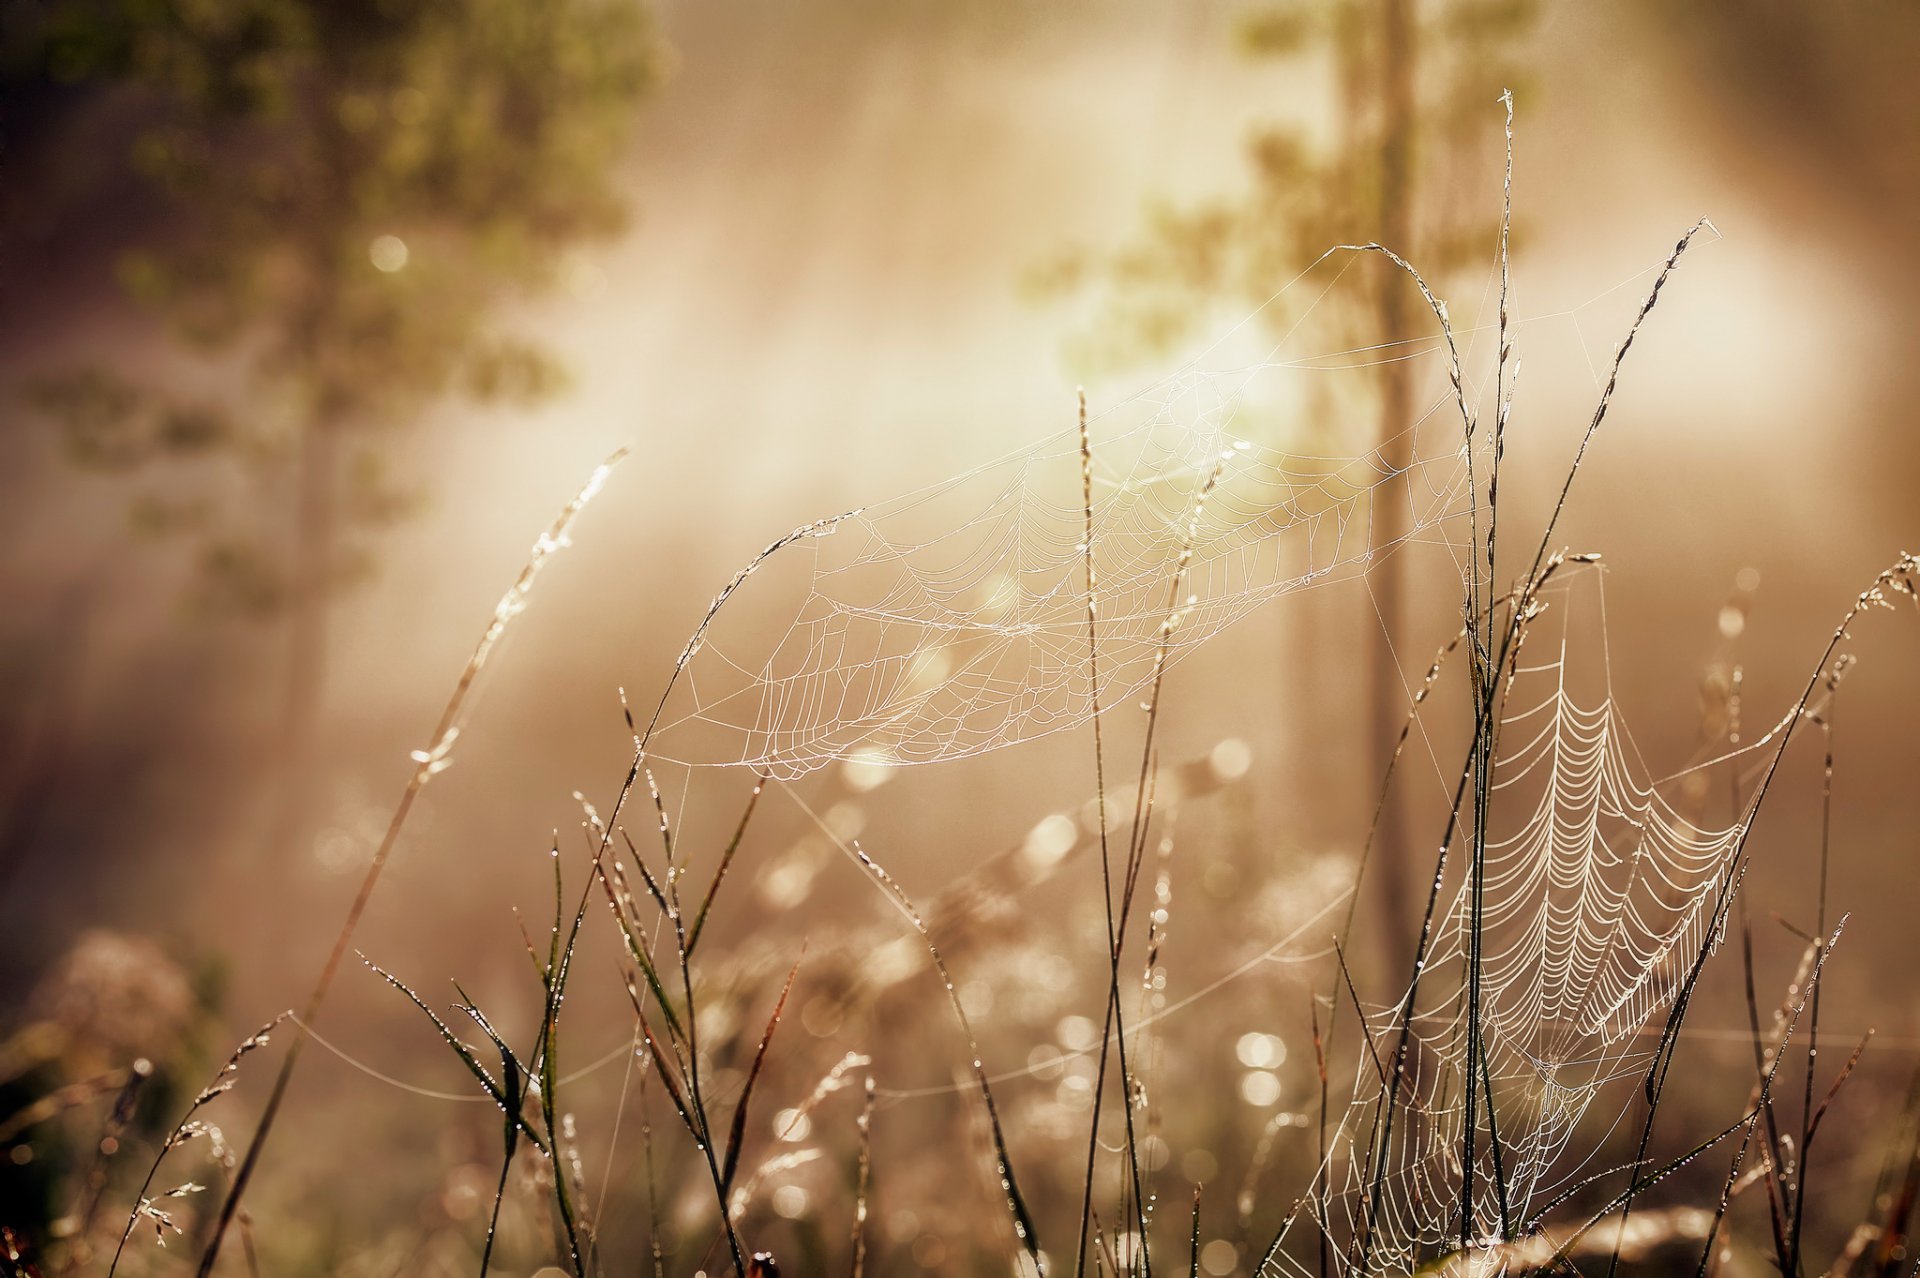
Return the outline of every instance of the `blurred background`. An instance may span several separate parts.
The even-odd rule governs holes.
[[[513,912],[546,917],[552,840],[577,851],[578,792],[609,805],[629,757],[619,691],[650,707],[711,597],[760,547],[796,524],[921,487],[1071,427],[1078,385],[1098,411],[1164,375],[1342,241],[1380,238],[1422,266],[1460,313],[1485,319],[1500,201],[1501,89],[1516,94],[1514,292],[1523,361],[1502,495],[1519,529],[1539,528],[1649,275],[1689,225],[1713,219],[1646,328],[1560,536],[1606,557],[1614,689],[1654,775],[1679,769],[1719,732],[1735,666],[1747,721],[1771,724],[1792,705],[1845,607],[1920,531],[1911,336],[1920,317],[1920,12],[1905,4],[1589,5],[1543,0],[805,2],[22,0],[0,16],[0,989],[0,1113],[147,1058],[161,1071],[136,1124],[164,1125],[246,1032],[303,995],[458,672],[537,533],[608,453],[631,448],[483,676],[449,770],[417,809],[355,944],[424,992],[455,978],[518,1033],[539,1013]],[[1165,961],[1174,994],[1204,988],[1301,927],[1350,876],[1408,688],[1459,622],[1453,559],[1417,546],[1355,583],[1280,599],[1180,666],[1169,686],[1162,759],[1186,769]],[[823,770],[794,789],[953,923],[952,959],[995,1069],[1033,1068],[1007,1091],[1040,1207],[1071,1214],[1087,1080],[1059,1060],[1100,1014],[1098,879],[1085,856],[1011,883],[995,867],[1091,795],[1090,750],[1074,733],[937,768]],[[347,970],[321,1027],[344,1055],[310,1053],[252,1208],[271,1273],[467,1270],[494,1173],[496,1118],[391,1085],[459,1091],[462,1071],[393,990]],[[1811,1255],[1834,1253],[1870,1206],[1886,1143],[1860,1136],[1896,1108],[1920,1058],[1914,959],[1916,632],[1910,617],[1872,618],[1838,706],[1832,909],[1853,915],[1823,988],[1834,1043],[1879,1031],[1838,1109]],[[780,1086],[797,1098],[849,1050],[894,1091],[948,1088],[966,1053],[911,945],[893,978],[864,969],[905,927],[798,806],[769,797],[743,853],[717,981],[754,1021],[800,936],[814,942]],[[1309,998],[1332,989],[1324,965],[1261,963],[1167,1022],[1166,1174],[1222,1184],[1209,1273],[1282,1216],[1312,1159]],[[886,1099],[875,1122],[880,1272],[1006,1270],[990,1184],[962,1151],[941,1167],[908,1156],[932,1132],[976,1140],[973,1110],[949,1091]],[[1820,831],[1819,753],[1800,745],[1761,824],[1748,896],[1763,991],[1783,989],[1801,947],[1769,914],[1809,928]],[[112,1080],[74,1111],[8,1132],[0,1217],[70,1223]],[[840,1257],[853,1118],[822,1103],[815,1138],[833,1153],[754,1218],[786,1256]],[[1287,441],[1360,454],[1423,393],[1394,364],[1349,373]],[[1364,266],[1300,342],[1327,353],[1430,333],[1412,294]],[[1673,1133],[1723,1127],[1752,1084],[1747,1043],[1701,1035]],[[589,1167],[606,1160],[608,1252],[639,1257],[644,1176],[630,1146],[588,1130]],[[735,771],[665,777],[692,847],[723,842],[750,782]],[[569,1048],[583,1065],[620,1048],[630,1030],[602,936]],[[1383,999],[1413,917],[1390,887],[1362,902],[1376,949],[1355,957],[1366,996]],[[1382,827],[1388,868],[1433,842],[1433,811],[1406,800]],[[1737,1032],[1746,1022],[1731,955],[1696,1023]],[[582,1082],[582,1127],[622,1095],[618,1063]],[[545,1245],[529,1223],[511,1253],[529,1273]],[[261,1078],[227,1102],[241,1132]]]

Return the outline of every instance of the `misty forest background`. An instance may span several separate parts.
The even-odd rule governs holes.
[[[155,1067],[125,1124],[127,1149],[152,1143],[246,1033],[305,994],[444,697],[531,539],[603,457],[631,448],[481,681],[454,759],[420,801],[353,944],[437,1002],[449,976],[520,1034],[540,1007],[515,918],[551,915],[551,841],[577,849],[578,792],[610,803],[631,745],[619,692],[650,706],[716,589],[780,531],[973,468],[1073,424],[1076,387],[1099,409],[1160,376],[1339,242],[1381,239],[1464,299],[1482,295],[1500,216],[1500,90],[1516,94],[1515,309],[1583,324],[1531,329],[1503,496],[1520,528],[1539,526],[1591,405],[1594,373],[1677,234],[1704,214],[1723,237],[1696,251],[1648,335],[1558,540],[1606,555],[1615,690],[1648,759],[1684,760],[1720,731],[1733,670],[1753,723],[1783,712],[1856,592],[1920,533],[1911,336],[1920,320],[1920,12],[1898,4],[1591,5],[1550,0],[1342,0],[948,4],[550,1],[33,0],[0,10],[0,1124],[63,1087],[79,1102],[0,1139],[0,1223],[70,1235],[76,1193],[121,1220],[139,1176],[93,1152],[131,1060]],[[1352,583],[1279,600],[1176,669],[1159,746],[1188,784],[1164,962],[1174,986],[1197,987],[1286,935],[1351,875],[1407,694],[1458,622],[1457,566],[1416,546]],[[892,1091],[873,1127],[875,1271],[1004,1272],[1013,1250],[958,1075],[967,1052],[919,959],[876,977],[905,925],[793,804],[766,800],[716,923],[717,1033],[751,1038],[803,936],[810,946],[765,1084],[793,1103],[850,1050]],[[926,769],[827,768],[796,789],[955,927],[942,942],[989,1057],[1032,1074],[1006,1094],[1038,1209],[1072,1215],[1085,1081],[1056,1059],[1094,1033],[1102,995],[1097,879],[981,902],[981,873],[1090,794],[1089,752],[1077,734]],[[404,998],[350,967],[324,1017],[332,1052],[310,1053],[249,1206],[264,1273],[470,1271],[498,1171],[498,1116],[404,1090],[459,1091],[466,1075]],[[1834,1111],[1808,1253],[1834,1255],[1867,1212],[1920,1050],[1910,908],[1918,892],[1912,627],[1862,628],[1839,723],[1830,900],[1853,917],[1821,992],[1836,1059],[1871,1025],[1877,1036]],[[1208,1273],[1228,1273],[1313,1166],[1311,1000],[1328,973],[1277,965],[1229,985],[1164,1031],[1171,1072],[1155,1165],[1221,1186]],[[1793,972],[1809,907],[1822,804],[1812,752],[1780,783],[1744,893],[1765,1009]],[[1354,963],[1365,996],[1384,1001],[1410,947],[1434,815],[1430,797],[1391,805]],[[832,1165],[795,1175],[758,1230],[794,1272],[843,1259],[857,1096],[811,1119]],[[1754,1078],[1738,965],[1709,973],[1672,1124],[1705,1135],[1735,1118]],[[1388,363],[1351,378],[1290,444],[1363,453],[1414,413],[1414,373]],[[1363,263],[1313,337],[1327,351],[1430,333],[1415,294]],[[640,1263],[645,1171],[587,1137],[608,1250]],[[594,978],[568,1003],[575,1063],[625,1043],[632,1021],[599,937]],[[732,828],[747,781],[734,774],[691,790],[686,838],[710,850]],[[581,1121],[622,1103],[618,1067],[579,1083]],[[553,1241],[527,1216],[509,1259],[529,1273]],[[237,1140],[269,1073],[222,1102]],[[187,1261],[136,1235],[139,1274]]]

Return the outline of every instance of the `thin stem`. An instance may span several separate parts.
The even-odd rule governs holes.
[[[213,1271],[225,1233],[232,1223],[268,1141],[306,1042],[370,899],[384,871],[414,803],[431,778],[444,768],[469,694],[480,671],[513,618],[522,610],[536,578],[553,553],[567,545],[567,532],[582,509],[596,495],[626,450],[621,448],[602,463],[539,539],[517,579],[501,600],[443,710],[428,749],[414,753],[415,766],[296,1025],[298,1031],[283,1060],[255,1133],[228,1190],[198,1267],[198,1278],[207,1278]]]

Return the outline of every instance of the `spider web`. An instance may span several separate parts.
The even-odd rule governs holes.
[[[1081,486],[1081,432],[1072,425],[969,472],[889,501],[798,527],[770,544],[722,589],[681,655],[645,737],[649,757],[694,766],[743,766],[776,778],[794,778],[839,759],[894,765],[948,761],[1086,725],[1097,711],[1129,702],[1169,665],[1277,596],[1358,576],[1414,543],[1443,547],[1459,573],[1469,556],[1470,454],[1454,405],[1440,336],[1369,346],[1313,347],[1369,305],[1377,280],[1348,280],[1353,254],[1335,250],[1307,269],[1179,370],[1090,420],[1096,621],[1089,650],[1086,507]],[[1376,421],[1378,364],[1408,363],[1418,416],[1372,449],[1342,451],[1355,432],[1333,423]],[[1571,308],[1513,321],[1516,333],[1551,326],[1573,339],[1597,387],[1600,381],[1582,318],[1658,269],[1649,267]],[[1492,328],[1454,328],[1469,361]],[[1168,595],[1184,555],[1188,558],[1183,599]],[[1489,313],[1498,272],[1488,272],[1479,309]],[[1489,441],[1481,431],[1473,463],[1484,477]],[[1466,396],[1479,398],[1471,369]]]
[[[1298,353],[1300,322],[1277,345],[1246,348],[1259,327],[1248,320],[1232,333],[1245,356],[1229,363],[1225,340],[1186,368],[1091,419],[1092,555],[1098,580],[1094,654],[1089,660],[1086,520],[1080,430],[1071,426],[995,462],[907,496],[802,527],[775,542],[727,585],[681,658],[646,745],[649,756],[692,765],[742,765],[774,777],[793,778],[837,759],[908,765],[954,759],[1085,725],[1098,709],[1128,702],[1153,680],[1164,640],[1171,664],[1278,595],[1360,575],[1411,542],[1445,545],[1457,562],[1467,555],[1468,451],[1448,397],[1437,339],[1318,355]],[[1371,366],[1385,360],[1410,361],[1424,410],[1396,439],[1354,454],[1324,451],[1311,444],[1334,433],[1321,426],[1373,403]],[[1189,556],[1181,599],[1170,594],[1183,554]]]
[[[1708,768],[1731,768],[1740,793],[1742,768],[1776,739],[1773,732],[1730,754],[1653,781],[1614,698],[1606,644],[1603,573],[1588,567],[1544,593],[1550,607],[1528,640],[1502,712],[1493,778],[1482,907],[1482,1029],[1498,1130],[1498,1155],[1482,1130],[1474,1173],[1476,1238],[1487,1238],[1502,1224],[1501,1182],[1514,1232],[1585,1171],[1598,1142],[1576,1154],[1568,1143],[1600,1097],[1619,1099],[1606,1120],[1617,1123],[1656,1052],[1650,1021],[1668,1009],[1715,919],[1716,892],[1743,840],[1752,811],[1745,807],[1721,824],[1687,808],[1711,787],[1685,784]],[[1367,1016],[1373,1055],[1363,1051],[1354,1092],[1322,1172],[1329,1193],[1310,1195],[1291,1234],[1324,1231],[1351,1266],[1382,1274],[1405,1272],[1458,1246],[1461,1233],[1467,1037],[1466,986],[1472,902],[1462,851],[1454,859],[1459,881],[1440,920],[1411,1015],[1403,1017],[1404,1000]],[[1407,1072],[1386,1130],[1382,1094],[1403,1029],[1409,1036]],[[1314,1260],[1275,1254],[1265,1272],[1308,1273]]]

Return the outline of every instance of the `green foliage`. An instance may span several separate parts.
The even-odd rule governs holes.
[[[519,404],[553,395],[565,382],[555,357],[495,325],[502,302],[553,286],[573,245],[619,231],[626,213],[614,174],[641,96],[660,73],[663,51],[641,7],[619,0],[151,0],[56,0],[8,33],[10,67],[137,100],[143,116],[126,161],[158,192],[158,217],[118,264],[125,292],[156,315],[221,392],[202,401],[178,402],[168,391],[92,367],[46,379],[32,390],[33,404],[60,426],[69,457],[90,468],[130,474],[164,460],[225,469],[227,487],[258,495],[262,469],[286,471],[310,431],[331,439],[403,426],[445,395]],[[323,453],[329,484],[346,483],[345,523],[374,530],[417,508],[418,498],[384,475],[370,443]],[[151,503],[138,520],[148,531],[195,532],[208,540],[207,567],[247,563],[237,602],[268,600],[255,571],[288,576],[261,544],[244,556],[214,540],[261,542],[224,509],[220,519],[157,517]]]

